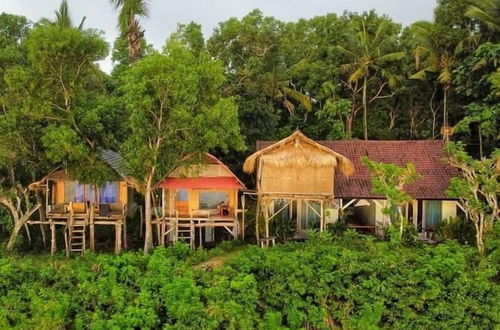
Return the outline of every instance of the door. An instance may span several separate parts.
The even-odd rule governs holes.
[[[176,199],[175,200],[175,210],[177,210],[181,216],[187,216],[189,215],[188,202],[188,198],[189,194],[187,189],[177,189],[175,192]]]

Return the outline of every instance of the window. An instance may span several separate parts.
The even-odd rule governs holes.
[[[75,202],[80,203],[93,200],[93,191],[90,185],[84,184],[79,183],[75,181],[64,181],[64,203]]]
[[[301,208],[300,229],[304,230],[311,229],[319,228],[320,219],[319,215],[321,207],[319,202],[311,201],[305,202],[307,201],[302,201]]]
[[[176,201],[181,202],[189,201],[188,200],[188,190],[186,189],[180,189],[176,190]]]
[[[217,206],[222,202],[228,203],[228,194],[225,192],[217,192],[213,191],[209,192],[205,191],[201,191],[199,195],[199,209],[217,209]]]
[[[90,185],[77,183],[76,186],[75,193],[75,197],[74,201],[80,203],[90,201],[94,200],[93,199],[93,192]]]
[[[64,202],[66,203],[73,202],[75,201],[76,193],[76,188],[77,182],[73,181],[65,181],[64,184]]]
[[[426,226],[429,227],[434,227],[440,224],[442,217],[442,204],[440,200],[430,200],[425,202],[426,208],[425,207],[426,214]]]
[[[117,203],[119,198],[118,197],[119,193],[117,192],[119,191],[118,186],[118,182],[114,181],[116,182],[106,182],[100,189],[99,203]]]

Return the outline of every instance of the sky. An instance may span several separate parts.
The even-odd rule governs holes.
[[[204,34],[207,39],[220,22],[232,17],[242,17],[257,7],[267,16],[273,16],[283,21],[295,21],[301,18],[310,18],[328,13],[334,13],[341,14],[346,10],[360,13],[374,8],[378,14],[387,14],[395,21],[405,26],[419,20],[432,20],[436,0],[421,0],[417,1],[409,0],[183,0],[179,1],[171,0],[148,0],[149,6],[149,16],[141,21],[141,25],[145,30],[145,35],[147,42],[152,44],[157,49],[161,49],[167,38],[176,28],[178,23],[186,24],[192,21],[202,25]],[[117,15],[109,0],[67,0],[73,21],[78,24],[83,16],[86,16],[85,27],[95,28],[104,31],[105,38],[111,46],[118,34],[116,23]],[[35,22],[44,17],[51,19],[55,17],[54,12],[60,5],[61,0],[0,0],[0,12],[22,15]],[[102,69],[107,72],[111,71],[112,63],[109,57],[100,63]]]

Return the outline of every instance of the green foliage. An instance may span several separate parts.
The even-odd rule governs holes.
[[[463,217],[452,217],[440,223],[437,229],[438,234],[440,234],[443,239],[451,240],[452,239],[457,241],[462,244],[471,245],[476,245],[475,230],[473,223],[469,221]]]
[[[406,247],[378,241],[371,237],[360,238],[352,235],[334,239],[326,233],[311,232],[305,244],[287,244],[266,249],[250,245],[226,260],[224,266],[209,271],[195,267],[194,252],[186,245],[180,244],[167,248],[158,248],[150,255],[131,252],[118,256],[90,254],[74,259],[59,257],[7,257],[0,259],[0,327],[5,328],[91,328],[244,329],[351,328],[493,328],[500,323],[500,289],[496,280],[498,264],[483,262],[478,263],[477,255],[472,248],[449,242],[434,247],[424,246]],[[491,253],[488,258],[499,257]]]
[[[473,222],[476,229],[476,243],[481,254],[484,254],[485,250],[483,239],[483,235],[500,219],[500,206],[498,203],[498,197],[500,194],[500,149],[495,149],[490,158],[484,158],[477,161],[465,151],[462,143],[448,143],[446,147],[446,151],[448,155],[447,162],[452,166],[460,170],[462,176],[452,178],[449,187],[446,192],[450,197],[457,198],[466,212],[469,219]]]
[[[405,220],[402,214],[402,210],[403,206],[412,200],[412,197],[407,193],[403,189],[406,184],[412,183],[421,178],[421,175],[417,172],[413,163],[409,163],[404,167],[400,167],[394,164],[373,161],[366,156],[361,159],[368,166],[371,175],[372,189],[373,193],[385,196],[387,203],[383,211],[387,214],[391,214],[396,210],[396,219],[400,226],[400,239],[403,239],[405,224]]]

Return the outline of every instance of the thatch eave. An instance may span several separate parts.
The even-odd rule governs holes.
[[[278,168],[286,166],[309,167],[321,167],[325,166],[338,168],[344,175],[349,176],[354,172],[354,166],[350,160],[342,155],[326,147],[319,144],[306,136],[298,130],[289,136],[265,148],[254,153],[246,159],[243,166],[243,170],[247,173],[254,173],[259,159],[267,164]],[[280,153],[279,149],[289,146],[292,143],[309,145],[310,150],[306,153],[298,153],[291,155],[285,151]],[[269,153],[274,151],[274,154]]]

